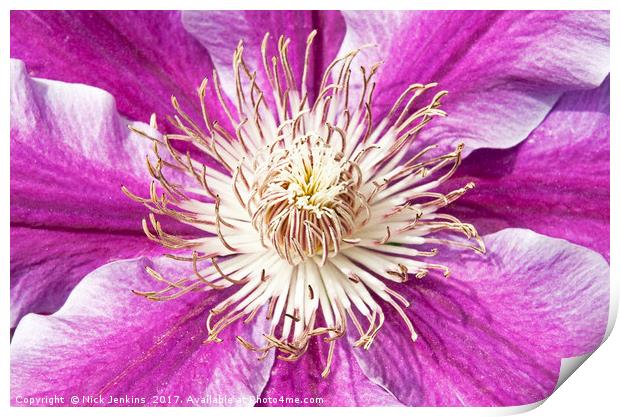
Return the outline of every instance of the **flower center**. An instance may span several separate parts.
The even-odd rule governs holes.
[[[258,203],[252,215],[252,224],[261,235],[263,242],[268,239],[281,257],[291,265],[295,265],[320,252],[325,260],[329,252],[338,253],[342,243],[350,242],[349,238],[355,230],[369,215],[369,209],[364,197],[359,191],[362,181],[361,172],[356,163],[345,158],[342,151],[331,146],[331,137],[324,138],[314,133],[309,133],[289,141],[280,141],[267,148],[267,156],[260,156],[255,159],[256,171],[256,181],[252,191],[258,196]]]
[[[428,95],[437,84],[409,84],[375,126],[371,109],[378,63],[353,71],[359,48],[336,59],[326,68],[314,99],[309,99],[307,81],[314,30],[308,37],[300,79],[288,59],[289,38],[279,37],[276,56],[267,57],[269,34],[261,45],[263,72],[253,71],[243,58],[243,42],[238,45],[233,55],[234,85],[228,84],[234,108],[225,100],[218,74],[213,72],[213,88],[228,122],[217,121],[207,108],[207,78],[197,89],[203,121],[193,120],[173,96],[172,104],[177,114],[170,119],[179,132],[171,134],[159,134],[155,116],[148,127],[131,128],[152,141],[153,155],[147,158],[147,168],[153,179],[147,196],[138,196],[123,187],[123,192],[152,211],[141,224],[147,237],[176,252],[167,256],[191,264],[191,276],[167,277],[147,267],[147,272],[165,286],[152,291],[135,291],[148,299],[159,301],[174,299],[190,292],[228,290],[208,314],[206,342],[220,342],[224,330],[241,319],[246,323],[261,314],[270,322],[262,340],[251,341],[236,337],[241,344],[264,358],[274,349],[283,360],[296,360],[308,350],[312,337],[319,337],[329,344],[323,376],[328,376],[337,340],[349,331],[359,336],[352,346],[369,349],[385,320],[385,307],[400,316],[413,341],[418,336],[406,309],[411,305],[396,289],[412,277],[420,279],[435,270],[448,277],[448,267],[430,260],[437,252],[436,246],[465,248],[484,253],[484,245],[474,227],[441,210],[473,187],[471,183],[445,194],[433,190],[448,180],[460,165],[462,145],[445,154],[435,153],[436,145],[419,146],[414,142],[420,130],[434,118],[447,115],[439,108],[446,91]],[[165,231],[156,216],[164,215],[197,229],[194,235],[176,235]],[[206,155],[222,169],[207,167],[195,153]],[[191,143],[191,151],[178,151]]]

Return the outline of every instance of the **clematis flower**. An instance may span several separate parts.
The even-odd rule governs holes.
[[[11,227],[12,403],[22,405],[25,399],[79,396],[76,405],[212,405],[212,397],[234,398],[234,404],[301,405],[347,405],[522,405],[545,399],[556,386],[562,359],[590,353],[601,343],[607,324],[609,300],[609,142],[608,13],[599,12],[76,12],[12,12],[11,23]],[[299,403],[267,401],[282,396],[301,399]]]

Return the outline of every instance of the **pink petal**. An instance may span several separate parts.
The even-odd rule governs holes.
[[[522,141],[543,119],[564,91],[598,86],[609,72],[609,12],[508,11],[482,12],[460,11],[374,12],[347,11],[343,14],[348,28],[343,50],[366,43],[378,43],[376,52],[366,52],[366,65],[381,59],[385,61],[380,72],[375,101],[378,119],[385,113],[408,84],[438,82],[439,88],[451,92],[442,102],[449,117],[436,121],[423,130],[417,141],[452,145],[457,141],[466,143],[466,153],[479,147],[508,148]]]
[[[109,397],[137,398],[145,405],[158,405],[156,396],[180,396],[180,400],[167,405],[188,406],[188,396],[216,399],[219,394],[238,401],[259,395],[267,380],[273,359],[272,355],[259,362],[255,354],[240,346],[233,336],[238,335],[256,343],[261,336],[262,326],[260,318],[250,325],[239,324],[228,328],[223,343],[203,344],[206,334],[205,321],[211,307],[216,304],[219,295],[201,291],[188,294],[175,300],[160,302],[149,301],[132,293],[132,289],[147,290],[161,287],[144,271],[147,265],[171,278],[191,274],[187,264],[162,258],[153,261],[141,259],[115,262],[98,269],[86,277],[74,290],[63,307],[51,316],[28,315],[22,319],[15,333],[11,346],[11,398],[15,405],[17,397],[63,396],[68,401],[71,396],[102,396],[106,402]]]
[[[269,381],[262,394],[260,405],[269,406],[395,406],[402,405],[389,393],[379,386],[370,381],[361,370],[353,355],[352,349],[345,339],[336,344],[333,362],[327,377],[322,379],[321,374],[326,364],[328,344],[316,339],[311,344],[308,351],[298,361],[288,362],[279,359],[274,364]],[[285,402],[280,402],[281,396]]]
[[[148,140],[131,133],[127,127],[128,121],[117,114],[115,100],[107,93],[94,87],[30,78],[22,62],[13,60],[11,66],[11,220],[12,230],[11,249],[12,325],[16,324],[22,315],[29,312],[49,313],[61,306],[70,290],[86,273],[112,259],[136,255],[152,248],[142,236],[140,221],[148,211],[124,195],[120,188],[123,183],[136,192],[141,192],[148,187],[149,178],[144,159],[151,145]]]
[[[453,272],[449,278],[431,276],[396,289],[411,302],[411,318],[419,337],[413,343],[400,318],[391,312],[374,345],[366,352],[355,351],[361,367],[371,380],[385,387],[405,404],[431,406],[456,405],[479,406],[528,404],[547,398],[556,386],[562,358],[578,356],[591,352],[599,346],[606,329],[609,307],[609,266],[599,254],[559,239],[549,238],[524,229],[506,229],[484,238],[488,249],[486,256],[450,252],[445,257]]]
[[[11,11],[11,57],[25,61],[33,76],[92,85],[109,91],[117,100],[120,112],[135,120],[146,121],[154,111],[161,117],[171,113],[170,95],[177,95],[179,101],[192,116],[200,116],[199,102],[195,92],[203,78],[210,75],[213,67],[206,50],[182,28],[179,11]],[[216,97],[210,89],[208,103],[216,103]],[[212,110],[220,109],[216,105]]]
[[[57,230],[17,226],[13,225],[11,231],[11,327],[15,327],[21,317],[31,312],[50,314],[60,308],[78,281],[98,267],[110,261],[121,259],[123,256],[130,257],[140,254],[157,253],[158,249],[155,245],[140,234],[115,234],[92,230],[79,231],[66,229]]]
[[[609,260],[610,184],[610,169],[609,78],[599,88],[580,92],[566,93],[539,127],[518,147],[508,150],[478,150],[468,157],[457,173],[460,182],[476,182],[476,189],[459,200],[452,210],[459,218],[475,224],[480,232],[489,233],[507,227],[525,227],[550,236],[563,238],[599,252]]]

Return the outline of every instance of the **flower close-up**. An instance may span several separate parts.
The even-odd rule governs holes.
[[[12,11],[11,16],[11,307],[11,405],[95,406],[519,406],[547,399],[557,386],[563,359],[590,354],[604,341],[610,309],[609,254],[609,12],[598,11]]]

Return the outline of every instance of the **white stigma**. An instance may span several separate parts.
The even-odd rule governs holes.
[[[273,248],[291,265],[296,265],[320,252],[323,265],[330,252],[337,253],[344,240],[351,237],[354,232],[368,217],[368,207],[359,191],[362,180],[359,168],[354,162],[345,159],[341,150],[334,149],[330,143],[330,138],[324,138],[311,132],[292,140],[289,145],[269,146],[266,157],[258,157],[254,164],[258,166],[254,183],[251,192],[258,196],[256,206],[252,214],[252,223],[261,236],[261,241],[269,240]]]

